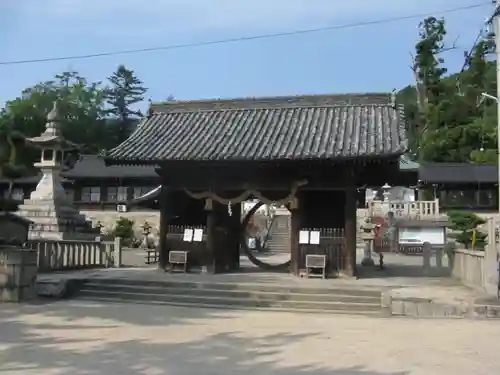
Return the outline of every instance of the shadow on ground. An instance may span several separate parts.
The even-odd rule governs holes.
[[[153,374],[157,375],[176,374],[248,374],[291,375],[295,374],[314,375],[378,375],[378,373],[357,367],[347,368],[327,368],[316,365],[288,366],[279,355],[287,345],[321,333],[296,334],[288,332],[256,337],[243,337],[246,330],[220,333],[210,333],[210,324],[219,319],[227,319],[229,313],[197,309],[167,309],[157,306],[136,307],[128,309],[122,305],[78,303],[74,301],[35,306],[3,305],[0,311],[0,373],[17,374],[99,375],[104,374]],[[190,327],[201,324],[206,331],[202,338],[189,336]],[[155,326],[170,327],[170,337],[160,337],[154,334]],[[114,331],[113,339],[105,339],[109,329]],[[134,329],[135,339],[130,339],[130,329]],[[405,375],[407,372],[398,372],[384,375]]]

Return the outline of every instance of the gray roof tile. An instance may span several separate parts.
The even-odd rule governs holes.
[[[402,111],[390,104],[390,95],[361,94],[355,95],[311,96],[282,98],[243,99],[212,101],[174,102],[154,107],[152,114],[141,123],[129,139],[108,153],[107,159],[126,162],[153,162],[173,160],[219,161],[230,160],[252,160],[259,161],[333,159],[360,157],[399,155],[406,150],[406,141],[404,121]]]
[[[104,159],[97,155],[81,155],[73,168],[63,173],[64,177],[72,179],[70,178],[156,178],[158,177],[153,166],[126,166],[116,165],[106,166]]]
[[[490,164],[455,163],[424,163],[419,166],[418,176],[419,180],[429,183],[498,183],[498,166]]]

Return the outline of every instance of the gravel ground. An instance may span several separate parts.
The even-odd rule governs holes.
[[[4,375],[84,375],[96,374],[194,375],[198,374],[323,375],[488,375],[500,373],[500,323],[495,321],[431,320],[393,319],[267,312],[227,311],[129,304],[101,304],[75,300],[41,305],[2,305],[0,311],[0,372]]]

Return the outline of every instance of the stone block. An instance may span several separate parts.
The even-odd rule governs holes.
[[[390,310],[392,315],[400,316],[404,316],[405,314],[405,305],[404,301],[394,300],[391,303]]]
[[[34,250],[29,250],[18,248],[5,246],[0,248],[0,302],[21,302],[36,298],[36,293],[35,289],[37,272],[37,252]]]
[[[500,305],[494,306],[496,305],[488,305],[486,309],[486,316],[487,318],[491,318],[500,319]]]
[[[52,298],[61,298],[66,295],[67,289],[67,284],[66,280],[47,280],[49,281],[37,282],[36,287],[36,293],[38,296]]]

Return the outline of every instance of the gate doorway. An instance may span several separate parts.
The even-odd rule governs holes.
[[[272,205],[265,205],[263,201],[258,201],[247,211],[243,213],[242,218],[240,245],[245,258],[240,261],[240,266],[242,271],[248,271],[257,270],[281,272],[289,272],[291,261],[291,241],[290,212],[284,206],[280,207],[276,207]]]

